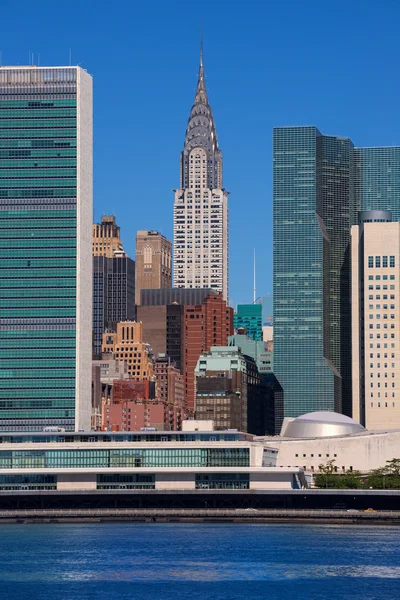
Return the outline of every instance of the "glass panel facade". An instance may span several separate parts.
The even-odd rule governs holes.
[[[354,163],[353,146],[349,139],[324,136],[314,127],[275,128],[273,141],[274,266],[274,372],[284,390],[284,415],[291,417],[317,410],[351,411],[351,360],[349,278],[349,256],[350,226],[358,221],[354,191]]]
[[[237,312],[234,313],[234,329],[242,328],[246,328],[248,337],[253,340],[258,341],[262,341],[262,304],[247,304],[245,305],[237,305]]]
[[[11,443],[69,443],[73,442],[78,443],[94,442],[98,443],[109,442],[161,442],[165,443],[174,442],[205,442],[210,441],[217,442],[250,441],[254,437],[250,434],[240,433],[228,433],[217,431],[209,433],[192,432],[188,433],[184,432],[174,432],[164,431],[162,432],[151,432],[119,433],[105,432],[99,433],[95,432],[81,433],[49,433],[14,435],[0,435],[0,444]],[[42,390],[42,395],[46,394],[46,390]]]
[[[34,475],[0,475],[0,491],[3,490],[55,490],[57,487],[57,478],[55,475],[39,474]]]
[[[389,147],[355,148],[357,176],[356,181],[356,189],[360,210],[374,210],[391,211],[393,222],[400,221],[400,147],[396,146]]]
[[[0,469],[71,468],[99,468],[132,467],[136,468],[161,467],[197,467],[250,466],[249,448],[197,448],[167,449],[127,449],[39,450],[20,450],[0,451]]]
[[[195,484],[196,489],[249,489],[250,485],[250,478],[249,474],[245,474],[239,473],[240,474],[228,473],[214,473],[210,474],[196,474],[195,479],[196,483]]]
[[[146,475],[136,474],[101,474],[97,476],[97,489],[155,489],[155,475],[153,474]]]
[[[74,429],[75,407],[77,210],[77,73],[75,69],[64,70],[22,69],[0,70],[0,396],[0,430],[29,431],[56,424],[68,429]]]

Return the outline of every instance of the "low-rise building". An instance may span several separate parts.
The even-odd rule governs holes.
[[[332,412],[320,411],[303,415],[293,419],[285,418],[280,436],[259,438],[265,445],[278,449],[277,465],[283,467],[300,467],[307,471],[314,473],[320,472],[320,465],[326,465],[329,461],[334,461],[334,471],[341,473],[354,470],[364,473],[385,466],[386,462],[398,457],[400,445],[400,430],[393,431],[389,430],[368,431],[361,425],[354,420],[344,415]]]
[[[266,447],[250,435],[238,432],[200,431],[177,432],[157,431],[142,431],[133,433],[101,432],[45,432],[26,434],[3,433],[0,437],[0,491],[12,490],[25,495],[29,490],[66,493],[65,492],[100,494],[107,490],[197,491],[212,490],[287,490],[307,486],[302,468],[276,468],[276,449]]]

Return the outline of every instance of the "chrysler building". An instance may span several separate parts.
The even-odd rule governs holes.
[[[183,288],[210,288],[223,293],[224,300],[228,298],[228,194],[222,186],[222,154],[219,148],[214,120],[208,100],[205,83],[203,61],[201,49],[197,89],[187,125],[184,148],[181,154],[180,177],[180,189],[175,190],[174,215],[174,287]]]

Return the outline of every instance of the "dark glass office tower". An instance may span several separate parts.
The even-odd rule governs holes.
[[[80,67],[0,67],[0,430],[21,431],[40,430],[45,426],[60,426],[70,430],[91,428],[91,383],[92,279],[91,238],[92,214],[92,78]]]
[[[135,320],[136,316],[135,295],[135,262],[127,256],[121,256],[110,258],[103,256],[93,256],[93,353],[95,358],[101,357],[102,335],[106,328],[115,329],[118,322]]]
[[[400,221],[400,147],[396,146],[390,147],[381,147],[355,148],[356,174],[356,188],[357,200],[360,210],[382,210],[391,212],[393,221]]]
[[[346,138],[324,136],[314,127],[275,128],[273,138],[274,269],[274,373],[284,389],[284,415],[290,417],[317,410],[333,410],[351,415],[350,277],[349,260],[350,227],[357,219],[356,201],[354,187],[354,152],[352,142]]]

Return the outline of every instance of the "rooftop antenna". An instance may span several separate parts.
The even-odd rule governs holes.
[[[72,66],[72,51],[70,47],[69,50],[69,66]]]
[[[254,278],[253,297],[253,303],[257,302],[256,301],[257,296],[256,295],[256,251],[254,247]]]
[[[38,53],[38,68],[40,65],[40,53]]]

